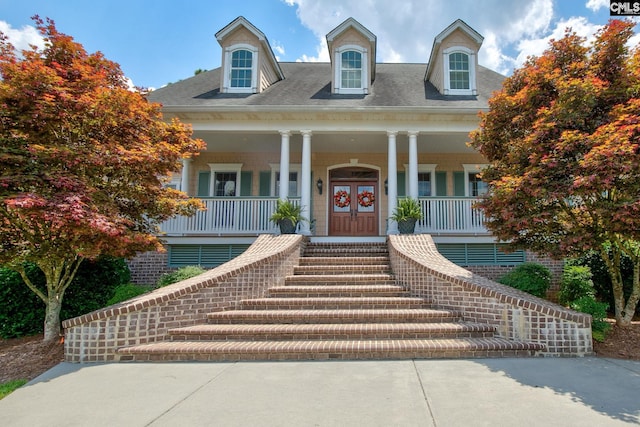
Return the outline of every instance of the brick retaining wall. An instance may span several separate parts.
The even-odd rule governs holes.
[[[491,324],[496,327],[497,335],[504,338],[543,344],[547,348],[539,355],[558,356],[582,356],[592,354],[591,316],[570,310],[546,300],[541,299],[482,277],[452,263],[439,254],[430,235],[390,235],[389,240],[389,248],[392,266],[397,282],[410,288],[412,296],[427,297],[437,308],[450,309],[460,312],[465,320]]]
[[[285,276],[292,274],[293,268],[298,262],[303,237],[299,235],[261,235],[248,250],[234,259],[201,275],[148,293],[131,300],[64,321],[62,325],[65,331],[65,361],[70,362],[101,362],[118,360],[117,348],[126,346],[165,340],[169,329],[203,323],[208,313],[236,307],[241,299],[264,296],[269,287],[283,284]]]

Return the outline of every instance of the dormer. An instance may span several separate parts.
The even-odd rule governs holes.
[[[248,94],[261,92],[277,81],[284,79],[284,75],[265,35],[241,15],[214,35],[222,48],[222,72],[220,89],[222,93],[243,93]]]
[[[376,36],[354,19],[350,17],[333,30],[326,36],[332,67],[332,94],[368,94],[375,77],[376,40]]]
[[[425,75],[425,81],[431,82],[442,95],[477,95],[477,81],[478,53],[483,41],[483,37],[464,22],[458,19],[442,32],[436,36]]]

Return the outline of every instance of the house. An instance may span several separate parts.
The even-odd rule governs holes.
[[[376,63],[377,37],[353,17],[346,20],[326,35],[331,63],[278,62],[264,33],[243,17],[239,17],[215,34],[222,53],[221,66],[149,93],[149,101],[162,103],[165,118],[177,117],[194,128],[194,136],[205,140],[208,148],[193,160],[184,160],[181,176],[174,177],[170,184],[204,201],[207,209],[190,218],[178,217],[161,225],[168,250],[166,254],[146,253],[131,261],[134,281],[151,283],[165,270],[191,264],[213,267],[232,258],[246,249],[260,234],[278,232],[269,219],[277,199],[291,199],[302,205],[309,222],[301,223],[298,232],[316,239],[375,240],[398,232],[396,223],[388,219],[400,198],[408,196],[419,199],[425,214],[415,232],[431,234],[442,253],[452,261],[493,278],[506,268],[532,258],[525,252],[505,253],[483,226],[483,213],[473,208],[473,201],[488,188],[478,175],[486,160],[467,145],[468,134],[479,125],[478,111],[487,110],[490,95],[501,87],[503,76],[478,64],[478,54],[484,38],[462,20],[455,21],[435,37],[428,63]]]

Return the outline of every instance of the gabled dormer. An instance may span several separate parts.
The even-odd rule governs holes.
[[[368,94],[375,78],[376,36],[354,19],[350,17],[333,30],[326,36],[332,69],[332,93],[339,94]]]
[[[483,41],[483,37],[459,18],[435,38],[424,80],[431,82],[442,95],[477,95],[477,81],[478,53]]]
[[[277,81],[284,79],[284,75],[265,35],[241,15],[218,32],[215,36],[222,48],[222,62],[221,93],[260,93]]]

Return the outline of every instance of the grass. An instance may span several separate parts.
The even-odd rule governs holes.
[[[28,381],[24,379],[18,379],[20,380],[15,380],[6,382],[4,383],[0,383],[0,399],[4,398],[5,397],[15,390],[26,384]]]

